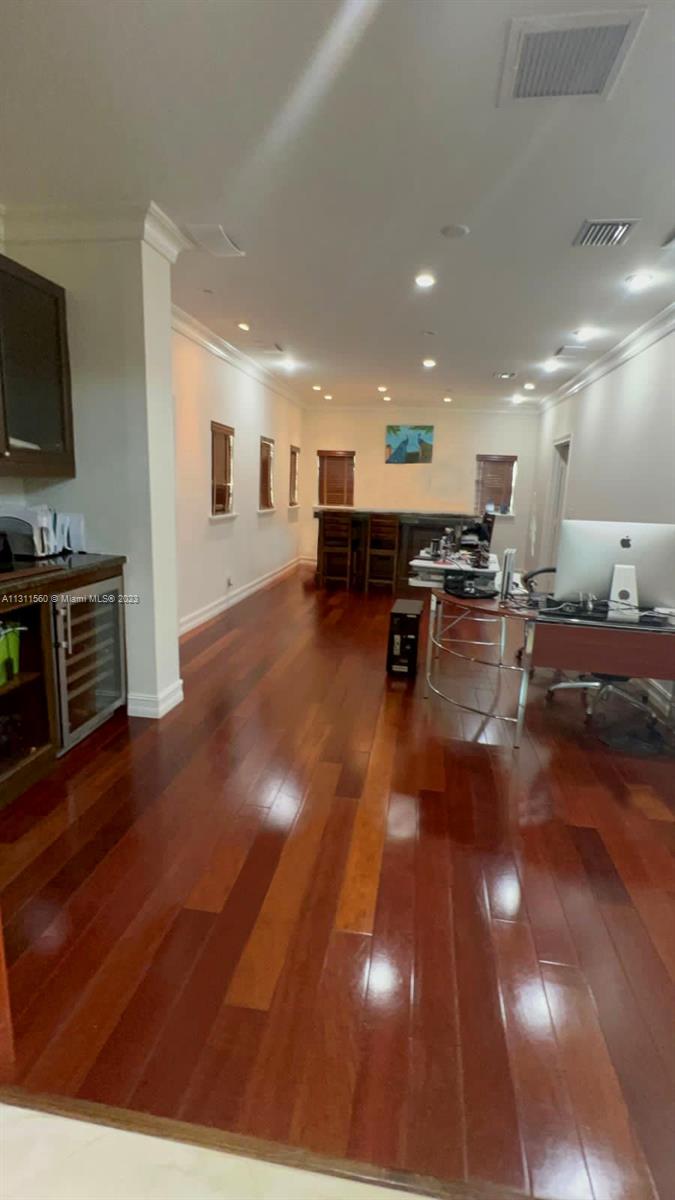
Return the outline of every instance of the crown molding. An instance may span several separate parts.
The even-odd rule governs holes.
[[[643,352],[655,343],[675,331],[675,301],[631,333],[613,348],[594,362],[589,365],[559,388],[541,400],[540,411],[546,411],[594,383],[610,372]]]
[[[4,216],[6,242],[10,244],[49,242],[92,242],[145,241],[173,264],[181,251],[194,248],[194,244],[155,203],[151,202],[148,207],[126,206],[110,209],[92,209],[53,207],[6,209]]]
[[[145,216],[143,230],[143,239],[156,250],[173,264],[182,251],[196,248],[194,241],[186,235],[164,211],[151,201]]]
[[[300,408],[306,407],[298,396],[283,386],[274,374],[234,346],[190,314],[173,304],[172,309],[172,327],[175,332],[179,333],[250,377],[261,383],[276,394]]]

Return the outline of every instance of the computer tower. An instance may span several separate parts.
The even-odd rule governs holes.
[[[392,676],[414,678],[417,670],[420,624],[423,607],[423,601],[401,599],[396,601],[391,610],[387,656],[387,672]]]

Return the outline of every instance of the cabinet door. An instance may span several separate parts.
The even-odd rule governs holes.
[[[121,601],[123,582],[121,578],[114,578],[67,592],[59,597],[56,604],[56,632],[57,664],[62,742],[66,749],[85,736],[126,700],[124,650],[124,615]]]
[[[4,474],[36,474],[68,476],[74,474],[70,385],[66,329],[65,298],[63,289],[0,255],[0,398],[2,406],[1,450],[3,459],[0,470]]]

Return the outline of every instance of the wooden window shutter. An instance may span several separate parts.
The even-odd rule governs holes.
[[[497,512],[511,512],[517,464],[517,456],[494,455],[477,455],[475,510],[479,515],[485,512],[489,504]]]
[[[354,500],[354,469],[355,451],[327,451],[319,450],[318,454],[319,474],[319,504],[331,506],[353,506]]]
[[[299,465],[300,451],[299,447],[291,445],[290,450],[290,465],[289,488],[289,505],[294,506],[298,505],[299,483]]]
[[[273,476],[274,441],[268,438],[260,437],[260,470],[259,509],[272,509],[274,505]]]
[[[211,422],[211,510],[213,515],[223,515],[233,511],[233,473],[234,429],[216,422]]]

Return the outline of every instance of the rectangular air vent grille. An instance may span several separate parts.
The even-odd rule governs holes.
[[[629,22],[614,25],[550,31],[526,34],[523,40],[514,89],[516,99],[602,94],[629,28]]]
[[[574,240],[572,245],[583,246],[617,246],[623,244],[633,228],[637,223],[637,219],[617,220],[605,219],[607,220],[584,220]]]
[[[570,14],[512,19],[509,29],[498,100],[499,105],[516,100],[574,97],[606,97],[614,84],[644,15],[644,8],[629,11],[592,14]]]

